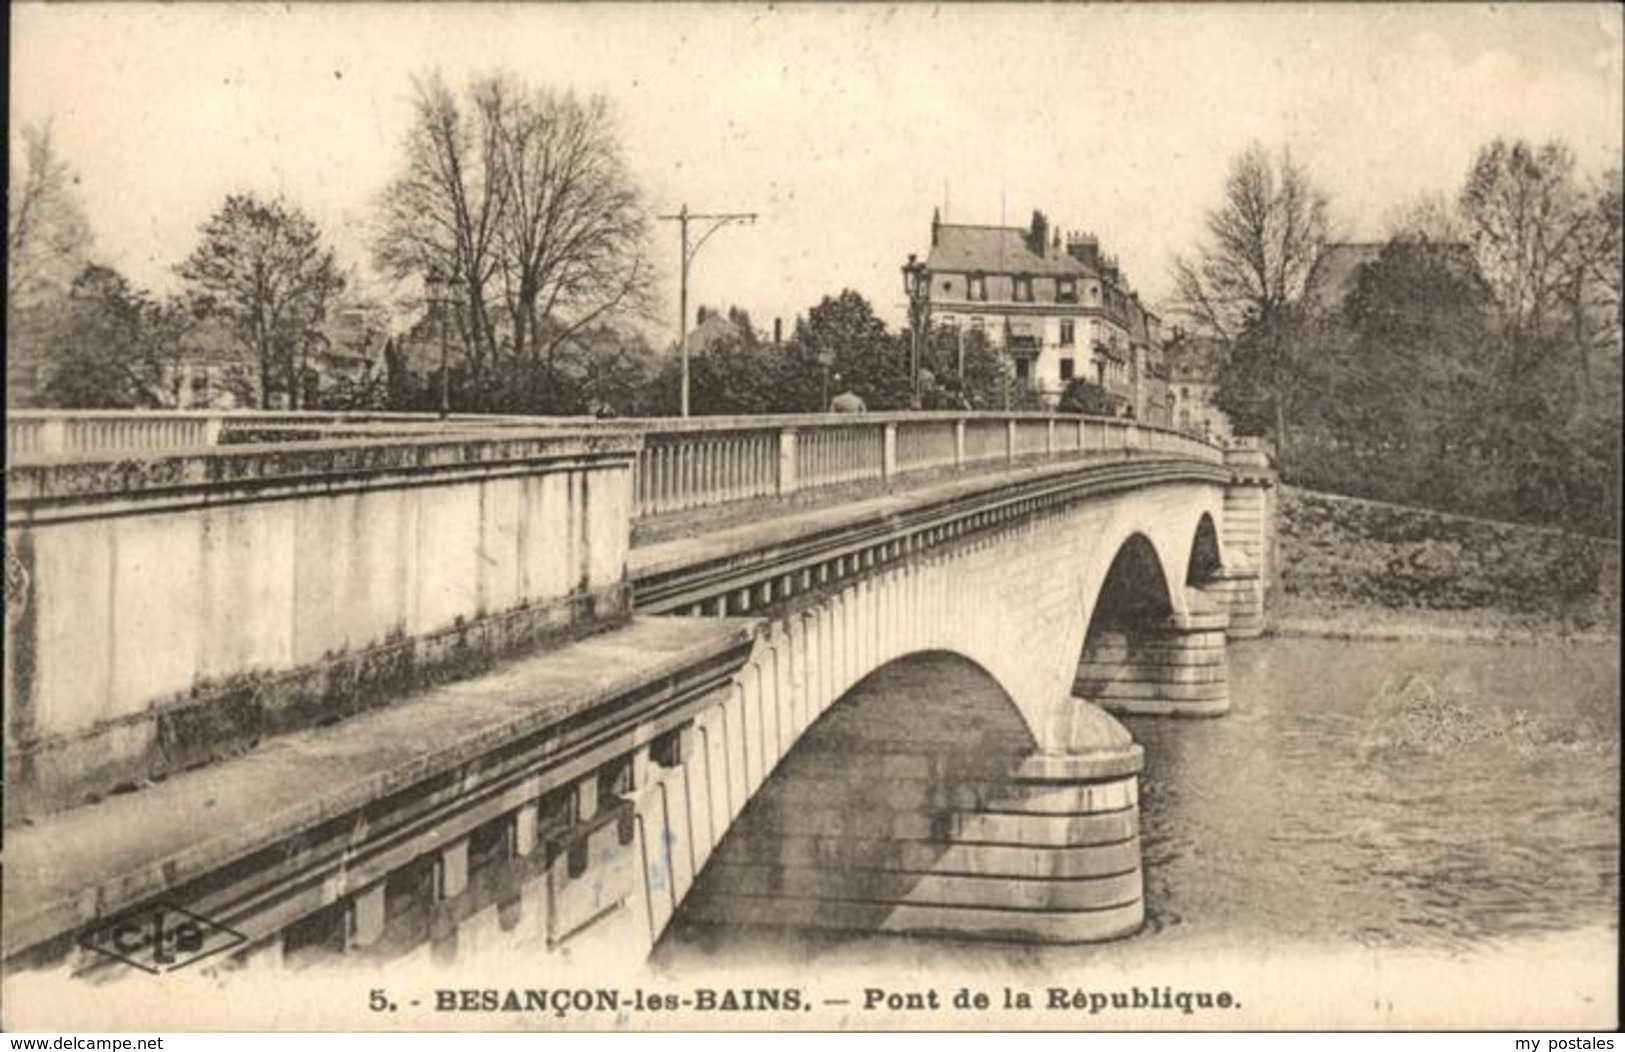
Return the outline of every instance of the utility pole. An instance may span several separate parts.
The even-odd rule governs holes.
[[[681,416],[689,416],[689,360],[687,343],[688,289],[688,277],[691,260],[708,238],[722,227],[732,222],[755,223],[757,213],[694,213],[689,211],[685,202],[678,214],[658,216],[659,220],[679,222],[680,229],[680,265],[679,341],[681,364]],[[698,221],[710,224],[690,247],[689,221]]]

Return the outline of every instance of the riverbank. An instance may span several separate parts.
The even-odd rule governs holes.
[[[1269,630],[1276,635],[1358,639],[1486,643],[1617,644],[1619,636],[1618,546],[1608,540],[1285,487],[1279,490],[1277,550],[1280,583],[1269,614]]]
[[[1496,644],[1505,645],[1617,645],[1620,639],[1618,627],[1581,627],[1542,615],[1518,615],[1495,610],[1409,611],[1373,606],[1336,606],[1301,597],[1284,597],[1269,614],[1266,631],[1273,636],[1361,640]]]

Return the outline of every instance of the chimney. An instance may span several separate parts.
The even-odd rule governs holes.
[[[931,243],[933,247],[937,247],[941,220],[940,209],[934,207],[931,231]]]
[[[1047,217],[1039,210],[1034,210],[1027,243],[1029,248],[1036,256],[1044,257],[1049,240],[1049,229]]]
[[[779,346],[782,342],[782,318],[776,316],[774,320],[773,339],[774,346]]]
[[[1099,264],[1099,248],[1098,241],[1092,234],[1084,233],[1075,233],[1067,236],[1066,241],[1067,252],[1076,260],[1084,265],[1094,267]]]

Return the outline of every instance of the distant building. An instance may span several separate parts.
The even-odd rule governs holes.
[[[261,406],[261,378],[259,361],[224,319],[204,317],[189,326],[179,337],[173,353],[160,364],[157,377],[149,389],[154,402],[161,407],[183,409],[229,409]],[[386,320],[380,311],[366,306],[352,305],[336,308],[293,355],[292,368],[299,390],[298,405],[302,408],[321,403],[325,397],[347,385],[359,385],[383,378],[385,367]],[[269,408],[287,408],[294,404],[283,375],[273,376]]]
[[[1074,377],[1093,380],[1108,390],[1122,414],[1149,420],[1166,411],[1166,393],[1162,394],[1163,407],[1155,407],[1163,380],[1153,373],[1160,323],[1130,289],[1115,260],[1102,254],[1094,235],[1053,233],[1043,212],[1034,212],[1029,228],[944,223],[934,214],[931,230],[931,249],[926,261],[928,325],[957,332],[982,331],[989,343],[1010,357],[1017,382],[1052,404]]]
[[[1367,243],[1340,242],[1327,244],[1317,257],[1306,280],[1303,302],[1308,313],[1325,317],[1339,312],[1348,296],[1357,288],[1362,267],[1377,262],[1390,247],[1388,243]],[[1458,277],[1468,281],[1482,283],[1483,279],[1470,246],[1463,242],[1393,242],[1394,251],[1426,253],[1429,259],[1441,263]]]
[[[690,355],[701,355],[716,344],[727,341],[751,341],[755,335],[737,312],[724,313],[701,306],[697,311],[696,323],[687,333],[687,344]]]
[[[1312,265],[1306,281],[1303,302],[1308,313],[1322,316],[1336,313],[1341,310],[1344,299],[1357,286],[1360,267],[1377,260],[1386,246],[1382,243],[1333,243],[1325,245]]]
[[[1212,438],[1228,439],[1233,434],[1229,418],[1216,404],[1217,376],[1229,357],[1225,342],[1214,337],[1187,334],[1177,330],[1163,348],[1172,426],[1179,430]]]

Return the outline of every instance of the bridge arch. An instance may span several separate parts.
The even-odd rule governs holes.
[[[1185,586],[1193,556],[1222,508],[1218,487],[1190,484],[1128,494],[1112,502],[1083,503],[997,525],[856,573],[819,596],[770,611],[752,653],[721,702],[696,716],[691,760],[683,765],[684,789],[670,791],[655,810],[690,831],[672,838],[654,826],[642,833],[645,858],[672,852],[660,869],[674,880],[651,880],[650,937],[657,941],[735,822],[765,785],[769,801],[782,793],[771,784],[805,735],[867,678],[922,655],[948,655],[974,666],[1006,696],[999,719],[1025,729],[1026,756],[1008,752],[997,801],[972,786],[941,779],[915,794],[919,799],[954,799],[993,806],[993,811],[941,809],[892,815],[901,828],[925,834],[909,856],[917,868],[883,878],[890,899],[876,894],[860,917],[839,925],[869,930],[940,931],[1063,942],[1092,941],[1133,931],[1143,917],[1138,863],[1120,867],[1136,840],[1138,745],[1103,709],[1116,697],[1092,698],[1077,690],[1089,624],[1133,624],[1137,640],[1167,651],[1166,635],[1203,621]],[[836,837],[822,837],[817,849],[801,837],[775,861],[760,847],[740,865],[772,868],[738,877],[762,897],[815,901],[840,879],[820,869],[823,858],[852,857]],[[1192,708],[1181,684],[1168,691],[1153,679],[1121,693],[1160,712]],[[782,915],[817,921],[821,914],[804,902]]]
[[[1133,775],[1087,785],[1030,776],[1035,740],[1022,713],[988,670],[949,650],[922,650],[889,662],[857,683],[804,731],[735,819],[673,915],[679,938],[731,927],[858,930],[1068,942],[1101,939],[1139,926],[1142,894]]]
[[[1229,618],[1227,596],[1209,590],[1224,579],[1223,559],[1212,510],[1205,508],[1165,526],[1160,550],[1144,533],[1133,533],[1118,546],[1089,611],[1073,686],[1073,696],[1113,712],[1140,715],[1218,716],[1229,710],[1225,642]]]

